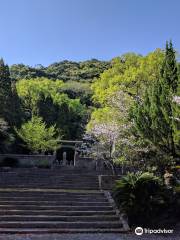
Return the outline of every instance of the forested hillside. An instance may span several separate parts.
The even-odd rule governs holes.
[[[71,81],[69,80],[85,82],[89,81],[91,82],[95,77],[99,77],[99,76],[102,72],[110,67],[110,62],[105,61],[101,61],[94,59],[86,61],[82,62],[78,62],[68,61],[67,60],[55,63],[52,64],[47,67],[43,67],[42,65],[38,65],[34,67],[27,66],[23,64],[15,64],[10,67],[10,71],[12,79],[18,80],[19,79],[28,79],[38,77],[44,77],[54,79],[59,79],[65,81]]]

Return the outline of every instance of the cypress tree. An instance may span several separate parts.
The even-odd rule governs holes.
[[[160,110],[162,117],[159,119],[163,122],[158,126],[164,127],[165,136],[167,137],[167,146],[174,157],[176,154],[176,150],[174,137],[176,134],[177,129],[174,126],[174,120],[175,118],[173,108],[173,95],[175,95],[177,91],[178,85],[178,72],[176,59],[175,52],[173,48],[173,47],[171,40],[169,44],[167,41],[166,46],[165,57],[161,72],[161,79],[159,85],[160,90],[159,95],[160,102],[159,107],[159,112]]]
[[[160,149],[171,154],[171,155],[176,156],[176,148],[174,138],[177,129],[174,128],[173,96],[175,95],[177,90],[178,84],[177,65],[175,57],[175,52],[172,45],[171,41],[166,43],[166,48],[164,62],[162,66],[161,73],[161,78],[156,80],[148,89],[145,94],[143,103],[136,103],[133,113],[134,122],[137,130],[141,135],[144,138],[148,140]]]
[[[4,61],[1,57],[0,62],[0,82],[1,86],[7,87],[5,86],[10,86],[11,82],[10,78],[10,74],[8,65],[5,65]]]
[[[4,119],[8,124],[10,127],[19,126],[21,121],[22,115],[23,115],[21,109],[20,100],[17,94],[15,84],[11,80],[9,68],[4,62],[3,59],[0,59],[0,118]]]
[[[178,85],[178,71],[176,59],[175,52],[173,48],[172,41],[169,42],[171,43],[166,42],[166,46],[165,57],[163,65],[161,72],[161,74],[163,81],[164,84],[168,84],[166,85],[171,89],[173,93],[176,93]]]
[[[10,103],[11,93],[11,81],[9,69],[8,65],[5,65],[5,64],[3,60],[4,59],[0,59],[0,117],[5,118],[3,119],[8,120],[8,115]]]

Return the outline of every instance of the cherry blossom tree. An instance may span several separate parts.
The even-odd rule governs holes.
[[[112,158],[112,154],[115,149],[115,145],[117,140],[118,140],[119,134],[119,128],[117,124],[115,123],[96,123],[92,129],[91,128],[91,133],[93,133],[96,138],[100,140],[99,141],[109,149],[109,157]]]

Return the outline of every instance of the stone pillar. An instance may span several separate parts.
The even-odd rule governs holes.
[[[74,158],[74,167],[76,165],[76,161],[78,156],[78,153],[75,149]]]
[[[66,166],[67,164],[67,158],[66,160],[67,155],[66,152],[63,152],[63,166]]]

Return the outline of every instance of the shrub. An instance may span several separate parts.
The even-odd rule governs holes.
[[[113,192],[113,196],[117,204],[121,211],[126,213],[128,216],[130,225],[135,224],[139,224],[138,223],[142,225],[147,223],[149,224],[153,222],[155,215],[156,217],[159,213],[165,209],[166,203],[164,197],[164,191],[163,193],[164,188],[159,178],[153,174],[148,172],[141,173],[143,172],[139,172],[137,173],[129,173],[120,180],[116,181],[116,185]]]

